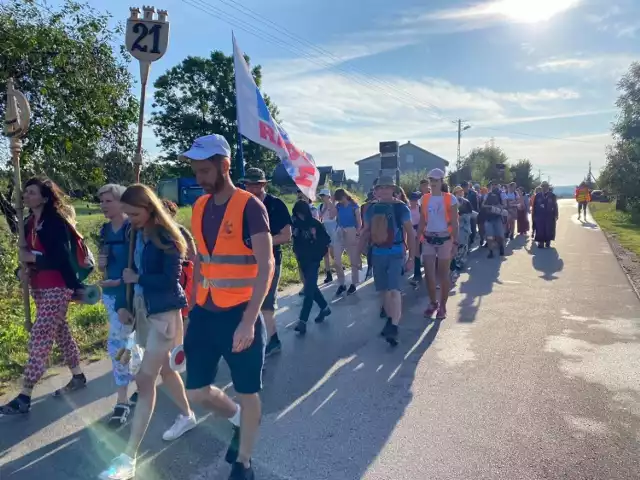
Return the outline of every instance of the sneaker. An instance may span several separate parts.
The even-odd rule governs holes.
[[[388,333],[391,326],[392,326],[392,322],[391,318],[387,318],[385,325],[380,333],[380,336],[385,337],[386,337]]]
[[[424,313],[424,317],[427,318],[431,318],[436,311],[438,310],[439,306],[439,302],[431,302],[427,308]]]
[[[136,460],[123,453],[112,461],[109,467],[99,475],[99,480],[130,480],[135,477],[136,467]]]
[[[324,284],[332,283],[333,279],[331,272],[328,272],[324,280]]]
[[[353,284],[351,284],[347,291],[347,295],[352,295],[352,294],[356,293],[356,286]]]
[[[436,314],[436,319],[439,320],[443,320],[445,319],[447,315],[446,306],[443,305],[439,307]]]
[[[337,297],[343,295],[346,291],[347,289],[345,285],[340,285],[337,290],[335,296]]]
[[[255,478],[253,470],[251,465],[247,468],[243,464],[239,462],[235,462],[232,467],[232,469],[228,480],[254,480]]]
[[[305,335],[307,330],[307,325],[305,321],[299,320],[294,329],[294,330],[302,335]]]
[[[384,306],[382,306],[380,310],[380,315],[379,313],[380,318],[386,318],[387,316]]]
[[[398,339],[398,326],[396,325],[390,324],[384,336],[386,341],[392,346],[397,346],[398,344],[397,337]]]
[[[176,420],[172,426],[166,431],[164,433],[162,437],[164,441],[171,441],[175,440],[187,432],[191,430],[197,426],[197,422],[194,412],[189,412],[191,413],[187,416],[179,414]]]
[[[267,357],[280,352],[282,347],[282,345],[280,339],[274,335],[271,338],[265,349],[265,357]]]
[[[0,406],[0,416],[8,416],[21,415],[29,413],[31,405],[29,401],[24,399],[28,397],[18,396],[5,405]]]
[[[130,405],[122,403],[115,404],[114,410],[108,422],[108,426],[112,428],[117,428],[127,423],[131,410]]]
[[[137,404],[138,400],[138,392],[136,391],[131,395],[129,399],[129,403],[130,407],[134,408]]]
[[[330,308],[326,306],[326,308],[322,310],[314,320],[315,323],[321,323],[332,313]]]
[[[86,378],[84,374],[77,375],[79,376],[74,375],[67,385],[61,389],[57,389],[53,394],[54,397],[59,397],[71,392],[79,390],[86,387],[87,382]]]
[[[240,427],[233,424],[233,435],[226,453],[225,456],[225,461],[229,464],[233,465],[236,463],[240,446]]]

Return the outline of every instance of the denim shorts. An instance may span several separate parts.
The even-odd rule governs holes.
[[[495,219],[487,219],[485,223],[485,237],[488,238],[490,237],[495,238],[504,238],[504,225],[501,217]]]
[[[229,310],[221,311],[209,311],[197,305],[190,311],[189,322],[184,342],[184,350],[186,358],[186,390],[195,390],[209,386],[215,382],[220,358],[224,358],[229,367],[234,388],[238,394],[251,394],[258,393],[262,388],[262,374],[266,341],[266,329],[261,315],[256,319],[254,340],[250,347],[236,354],[232,350],[234,333],[242,318],[247,304],[243,304]]]
[[[398,290],[402,290],[402,282],[405,259],[403,255],[379,255],[374,254],[372,257],[374,284],[377,292]]]
[[[276,264],[275,266],[274,273],[270,287],[264,300],[262,305],[261,310],[266,311],[275,311],[277,308],[277,298],[279,281],[281,274],[281,264]]]

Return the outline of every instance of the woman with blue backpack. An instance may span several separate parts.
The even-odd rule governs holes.
[[[17,272],[20,279],[28,276],[32,297],[36,306],[36,321],[31,329],[28,345],[28,361],[24,369],[22,392],[7,404],[0,407],[0,416],[25,414],[30,411],[32,390],[47,370],[49,358],[54,342],[58,345],[73,376],[65,387],[55,392],[59,395],[85,388],[87,381],[80,365],[80,355],[78,347],[72,336],[66,317],[71,298],[80,298],[84,292],[83,278],[78,275],[78,262],[71,258],[71,243],[75,240],[84,243],[68,218],[70,209],[64,200],[64,194],[56,184],[49,179],[33,177],[26,182],[23,194],[24,205],[29,209],[29,215],[25,221],[25,233],[26,247],[20,249],[19,258],[23,266]],[[92,259],[87,258],[87,263],[92,263]]]

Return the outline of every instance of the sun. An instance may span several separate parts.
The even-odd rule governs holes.
[[[547,21],[556,15],[572,8],[578,4],[580,0],[499,0],[491,4],[492,13],[501,14],[517,22],[532,23]]]

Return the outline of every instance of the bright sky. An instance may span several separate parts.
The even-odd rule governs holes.
[[[217,48],[231,54],[231,29],[235,31],[240,47],[263,68],[263,89],[279,106],[284,126],[298,146],[313,154],[317,163],[346,169],[351,178],[357,177],[356,161],[377,152],[379,140],[410,141],[455,163],[457,131],[452,121],[461,117],[472,127],[463,133],[462,154],[493,139],[512,159],[529,158],[555,185],[574,184],[584,177],[590,160],[596,173],[603,165],[610,125],[615,117],[616,82],[632,61],[640,58],[640,3],[636,0],[400,0],[327,0],[318,3],[299,0],[164,0],[154,6],[169,10],[171,36],[168,54],[153,65],[151,80],[189,55],[205,55]],[[117,19],[126,20],[131,4],[122,0],[90,0],[97,9],[110,11]],[[150,127],[145,130],[144,148],[153,154],[160,153]],[[131,63],[132,72],[138,77],[137,63]]]

